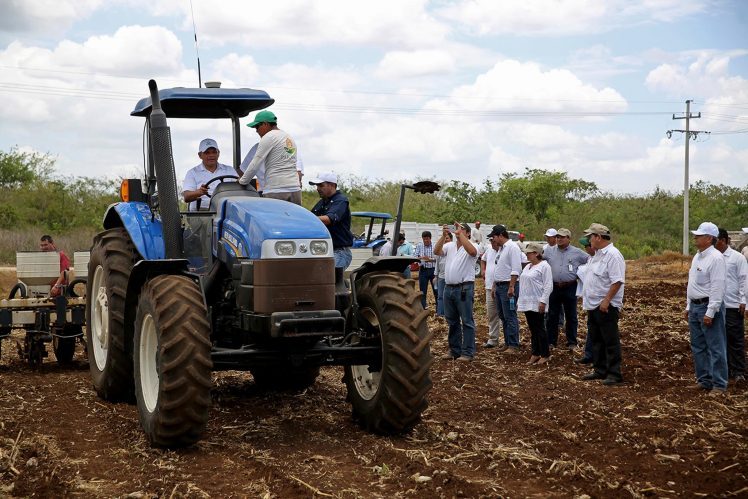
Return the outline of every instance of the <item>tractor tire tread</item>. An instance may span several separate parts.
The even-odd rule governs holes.
[[[371,307],[376,310],[382,337],[382,371],[377,392],[371,400],[365,400],[357,395],[351,369],[346,368],[344,377],[348,390],[347,398],[352,404],[354,418],[367,430],[383,434],[394,434],[407,432],[420,421],[420,416],[427,406],[427,396],[432,386],[429,369],[433,362],[429,346],[431,335],[425,323],[429,313],[421,308],[420,293],[416,288],[413,280],[405,279],[400,273],[368,273],[357,286],[360,307]]]
[[[108,301],[110,321],[108,350],[109,354],[104,371],[99,372],[94,359],[90,362],[94,385],[98,395],[104,400],[133,402],[134,398],[133,363],[126,344],[124,312],[126,291],[131,268],[137,261],[136,251],[129,236],[124,228],[119,227],[104,231],[95,238],[89,266],[103,265],[105,275],[105,285],[110,291]],[[91,305],[96,296],[92,289],[93,279],[88,279],[87,288],[86,324],[91,324]],[[87,330],[88,351],[92,353],[90,325]]]
[[[210,391],[212,387],[212,368],[210,334],[210,326],[199,286],[188,277],[173,275],[161,275],[149,280],[143,288],[141,299],[150,301],[155,322],[160,335],[159,348],[159,373],[160,385],[156,410],[150,414],[138,404],[142,422],[148,438],[154,446],[172,448],[190,446],[201,438],[208,420],[208,412],[211,404]]]

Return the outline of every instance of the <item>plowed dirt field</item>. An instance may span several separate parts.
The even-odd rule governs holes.
[[[20,362],[14,340],[3,340],[0,362],[0,497],[370,497],[537,497],[748,496],[748,392],[745,386],[730,386],[727,396],[714,397],[689,389],[694,383],[687,325],[682,314],[688,263],[675,259],[628,262],[625,311],[621,320],[625,385],[609,387],[579,379],[589,370],[573,363],[573,354],[556,350],[548,366],[528,367],[529,335],[522,321],[523,354],[505,355],[479,347],[475,362],[466,364],[436,359],[431,372],[433,387],[423,421],[410,434],[395,438],[371,435],[356,427],[345,399],[341,369],[326,368],[314,386],[302,393],[260,392],[249,373],[231,372],[214,374],[213,404],[206,436],[197,446],[176,452],[150,448],[141,432],[135,406],[99,401],[92,387],[83,350],[79,345],[74,366],[58,367],[52,353],[38,372]],[[431,352],[436,358],[446,351],[446,323],[431,317],[430,326],[435,332]],[[482,292],[475,296],[479,346],[487,336]],[[584,337],[585,321],[580,317],[580,337]]]

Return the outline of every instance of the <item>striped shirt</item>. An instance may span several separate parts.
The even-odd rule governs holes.
[[[418,258],[423,257],[434,258],[433,251],[433,245],[425,246],[423,242],[419,242],[416,246],[414,256]],[[420,263],[421,267],[426,268],[435,268],[435,261],[421,261]]]

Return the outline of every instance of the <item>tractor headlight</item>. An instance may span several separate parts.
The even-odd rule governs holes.
[[[322,255],[327,254],[328,250],[328,243],[325,241],[312,241],[310,244],[311,255]]]
[[[291,256],[295,254],[296,248],[295,243],[291,241],[279,241],[275,243],[274,247],[276,255],[283,256]]]

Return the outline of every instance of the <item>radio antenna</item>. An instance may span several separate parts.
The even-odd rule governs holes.
[[[199,82],[198,88],[202,87],[200,62],[198,40],[196,30],[194,13],[193,9],[192,0],[190,0],[190,6],[192,21],[196,55],[197,59],[198,79],[198,84]]]

